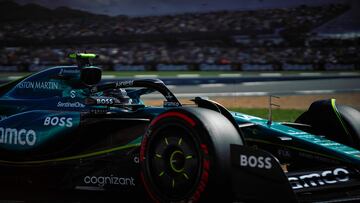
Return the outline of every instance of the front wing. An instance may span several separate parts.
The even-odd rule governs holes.
[[[230,148],[231,152],[232,170],[232,186],[235,199],[243,201],[270,202],[338,202],[360,201],[360,175],[358,170],[352,166],[338,165],[328,168],[320,168],[315,170],[311,169],[307,170],[292,172],[286,172],[275,157],[266,151],[247,146],[231,145]]]

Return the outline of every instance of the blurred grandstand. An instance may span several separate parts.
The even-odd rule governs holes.
[[[359,7],[355,4],[333,4],[317,6],[308,6],[304,5],[292,8],[265,9],[244,11],[222,11],[202,13],[187,13],[172,15],[136,17],[98,15],[63,7],[52,10],[35,4],[20,5],[11,1],[0,1],[0,71],[34,71],[54,65],[69,64],[74,63],[65,56],[69,53],[84,50],[100,54],[98,62],[106,70],[219,70],[228,71],[235,70],[254,71],[295,70],[360,70],[360,26]]]

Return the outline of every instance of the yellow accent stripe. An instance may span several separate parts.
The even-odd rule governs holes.
[[[140,146],[140,144],[129,144],[131,145],[121,146],[117,147],[91,153],[78,155],[74,156],[66,157],[59,158],[46,160],[32,161],[20,161],[18,162],[14,161],[10,161],[0,160],[0,163],[13,164],[17,164],[21,165],[26,164],[41,164],[51,162],[57,162],[74,160],[79,159],[87,158],[101,155],[109,153],[126,149]]]
[[[348,136],[350,136],[350,134],[347,129],[346,126],[345,126],[341,116],[337,109],[335,104],[336,100],[337,99],[331,99],[331,104],[333,109],[335,113],[343,128]]]
[[[169,144],[167,138],[166,137],[164,139],[167,146]]]

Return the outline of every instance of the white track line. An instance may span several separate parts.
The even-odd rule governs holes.
[[[300,75],[298,76],[318,76],[322,75],[322,73],[316,72],[303,72],[298,74]]]
[[[136,75],[133,77],[138,78],[156,78],[159,76],[157,75]]]
[[[283,75],[282,73],[260,73],[259,76],[264,77],[279,77]]]
[[[360,73],[358,72],[342,72],[338,73],[338,75],[343,76],[355,76],[360,75]]]
[[[198,74],[178,74],[177,77],[180,78],[189,78],[196,77],[200,77],[200,75]]]
[[[254,86],[268,84],[272,82],[244,82],[239,84],[242,84],[240,85],[247,86]]]
[[[337,92],[334,90],[302,90],[300,91],[295,91],[295,94],[329,94]]]
[[[240,73],[227,73],[225,74],[220,74],[217,76],[222,77],[239,77],[243,75]]]
[[[217,87],[222,87],[226,85],[222,83],[214,83],[210,84],[203,84],[197,85],[202,88]]]
[[[116,75],[102,75],[102,79],[112,79],[116,78]]]
[[[24,76],[8,76],[7,78],[10,80],[14,80],[22,78]]]

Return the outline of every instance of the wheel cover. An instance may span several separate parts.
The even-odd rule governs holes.
[[[182,173],[184,171],[184,167],[186,159],[186,158],[183,152],[179,150],[175,150],[172,154],[171,152],[169,163],[170,161],[170,167],[174,172],[178,173]]]
[[[200,153],[198,148],[199,144],[192,132],[190,130],[178,125],[174,125],[170,126],[165,126],[157,131],[154,137],[148,142],[149,146],[153,146],[149,150],[149,154],[148,159],[149,163],[148,172],[150,182],[155,191],[168,199],[173,201],[185,199],[190,196],[192,192],[194,192],[199,181],[201,169]]]

